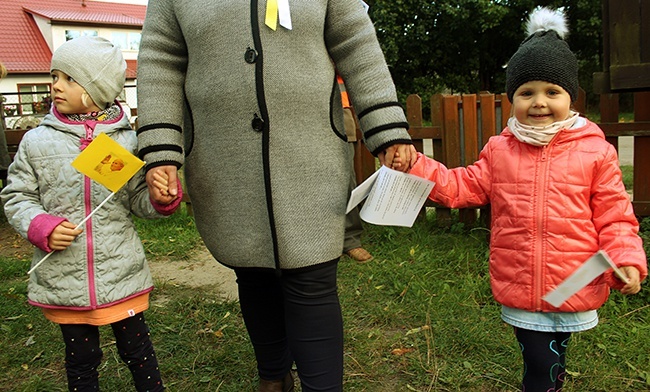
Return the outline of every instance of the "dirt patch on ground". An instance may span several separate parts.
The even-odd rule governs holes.
[[[31,259],[33,248],[31,244],[20,236],[12,227],[5,223],[0,225],[0,256],[7,257],[11,257],[19,259]]]
[[[202,247],[189,260],[183,261],[177,261],[166,258],[161,258],[149,260],[149,264],[153,277],[161,284],[170,284],[186,286],[194,288],[200,288],[202,292],[209,291],[224,300],[237,300],[238,298],[235,274],[233,270],[224,266],[215,260],[206,248]]]
[[[223,300],[237,300],[238,297],[234,271],[217,262],[203,245],[193,255],[189,260],[177,261],[166,257],[162,258],[149,258],[148,262],[155,281],[159,284],[170,284],[186,286],[199,289],[203,292],[208,292]],[[9,257],[30,261],[33,253],[33,246],[19,235],[12,227],[5,223],[0,225],[0,256]]]

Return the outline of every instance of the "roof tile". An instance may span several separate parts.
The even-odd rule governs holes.
[[[52,52],[37,26],[34,15],[49,19],[53,24],[80,23],[91,25],[99,25],[122,26],[129,28],[142,26],[146,12],[146,6],[142,5],[115,3],[87,0],[58,0],[54,3],[50,0],[1,0],[0,5],[0,60],[11,73],[48,73]],[[130,61],[127,77],[135,77],[134,61]]]

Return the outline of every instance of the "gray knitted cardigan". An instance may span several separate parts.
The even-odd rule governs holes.
[[[157,0],[149,3],[139,52],[138,78],[139,150],[149,168],[162,165],[184,166],[187,191],[191,197],[198,229],[206,245],[216,259],[227,266],[293,269],[307,267],[336,259],[342,254],[345,209],[348,197],[352,157],[345,138],[341,103],[334,65],[345,81],[353,105],[358,113],[367,146],[375,154],[396,143],[411,143],[403,110],[398,104],[395,89],[372,25],[359,0],[312,0],[290,1],[293,30],[278,26],[275,32],[264,24],[266,4],[265,0]]]

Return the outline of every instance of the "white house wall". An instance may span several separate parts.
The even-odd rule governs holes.
[[[37,25],[42,35],[50,48],[52,48],[53,37],[52,36],[52,30],[50,20],[39,16],[34,14],[32,14]]]
[[[110,40],[112,32],[131,33],[140,33],[142,29],[104,28],[97,26],[86,26],[78,25],[72,26],[60,25],[56,25],[51,27],[53,39],[53,44],[52,48],[55,50],[65,42],[65,30],[96,30],[99,36]],[[125,60],[137,60],[138,51],[132,50],[123,50],[122,52]]]

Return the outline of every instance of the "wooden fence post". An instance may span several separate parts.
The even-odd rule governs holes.
[[[633,159],[634,163],[633,186],[633,202],[635,213],[638,215],[646,216],[650,215],[650,182],[649,178],[650,168],[650,136],[638,136],[634,137],[634,155]],[[634,93],[634,116],[635,122],[650,121],[650,90],[643,92],[638,92]]]
[[[485,146],[489,138],[497,134],[496,102],[496,98],[495,94],[483,93],[479,96],[481,119],[481,138],[480,145],[481,149]],[[480,222],[487,227],[490,227],[491,223],[491,208],[489,204],[488,205],[481,207],[479,217]]]
[[[619,109],[619,94],[600,94],[599,108],[600,114],[600,123],[618,123]],[[618,151],[618,136],[606,136],[606,140],[612,144]]]
[[[408,123],[410,128],[419,127],[423,127],[422,106],[422,101],[419,95],[415,94],[412,94],[407,97],[406,102],[406,114]],[[414,138],[413,141],[414,146],[418,152],[424,153],[423,140]]]
[[[463,140],[464,150],[462,166],[466,166],[473,163],[478,159],[479,145],[478,113],[477,102],[477,98],[476,94],[463,94],[461,104],[463,116]],[[477,208],[459,209],[459,220],[463,223],[473,225],[477,219]]]
[[[435,159],[445,164],[447,163],[446,152],[445,147],[443,142],[444,136],[442,129],[444,124],[443,103],[443,94],[436,94],[430,97],[430,110],[432,127],[438,128],[440,131],[440,137],[436,139],[433,139],[433,155]],[[451,221],[451,209],[444,207],[436,206],[436,219],[441,222],[448,223]]]

